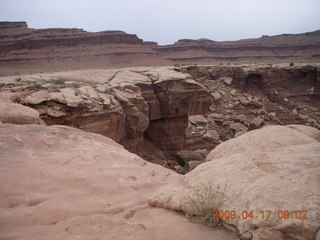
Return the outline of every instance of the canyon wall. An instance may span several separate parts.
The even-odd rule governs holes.
[[[130,66],[162,65],[171,63],[164,59],[154,50],[150,48],[148,43],[146,44],[134,34],[130,34],[120,31],[106,31],[95,33],[87,32],[81,29],[30,29],[25,22],[9,23],[11,22],[1,22],[0,27],[0,69],[27,69],[31,70],[62,69],[92,68],[105,67]]]
[[[135,35],[119,31],[106,31],[94,33],[88,32],[81,29],[30,29],[25,22],[0,22],[0,68],[1,74],[13,74],[17,71],[32,71],[59,70],[91,68],[102,68],[142,66],[153,66],[181,64],[207,64],[219,62],[268,62],[291,61],[295,62],[308,61],[318,61],[320,57],[320,31],[300,34],[286,34],[275,36],[264,36],[260,38],[235,41],[218,42],[206,39],[192,40],[185,39],[177,41],[174,45],[160,46],[155,42],[147,42],[140,39]]]
[[[139,69],[134,70],[103,70],[99,72],[94,70],[82,71],[60,72],[50,74],[32,75],[21,76],[20,79],[9,77],[8,83],[2,85],[2,91],[7,91],[14,85],[16,86],[10,90],[15,91],[18,96],[14,101],[37,110],[41,119],[48,125],[67,125],[107,136],[122,144],[127,149],[148,159],[158,153],[162,156],[155,160],[160,162],[168,156],[184,148],[186,144],[186,131],[189,115],[204,114],[208,112],[212,98],[207,90],[200,84],[194,81],[189,74],[181,73],[168,69]]]
[[[261,38],[253,39],[248,39],[236,41],[230,41],[218,42],[207,39],[191,40],[187,39],[181,40],[172,45],[164,46],[157,46],[153,48],[164,58],[180,64],[191,63],[233,62],[241,61],[252,62],[293,61],[314,61],[320,59],[320,31],[316,31],[314,32],[299,34],[286,34],[274,36],[262,36]]]
[[[320,64],[290,64],[230,64],[198,66],[193,65],[178,67],[139,68],[104,70],[87,70],[45,73],[26,75],[0,77],[0,96],[2,103],[0,107],[0,120],[6,123],[15,122],[18,117],[20,123],[44,123],[48,125],[68,125],[110,137],[131,151],[152,162],[167,164],[171,167],[178,164],[185,168],[181,172],[187,171],[192,161],[202,162],[207,152],[213,149],[220,143],[255,129],[271,124],[304,124],[320,129],[320,85]],[[16,96],[11,102],[7,100],[7,94]]]

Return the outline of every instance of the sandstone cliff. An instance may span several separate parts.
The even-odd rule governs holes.
[[[87,32],[81,29],[30,29],[25,22],[2,22],[0,25],[0,69],[31,69],[35,70],[54,69],[63,69],[108,67],[123,66],[142,66],[168,64],[169,62],[160,57],[157,52],[152,49],[135,35],[126,33],[121,31],[107,31],[95,33]]]
[[[107,136],[122,144],[127,149],[152,162],[162,164],[183,173],[187,172],[203,161],[207,153],[222,142],[241,135],[248,131],[272,124],[304,124],[320,129],[319,98],[320,97],[320,64],[244,64],[220,65],[146,68],[135,68],[104,70],[87,70],[45,73],[26,75],[0,77],[0,120],[5,123],[13,123],[20,124],[31,123],[52,125],[56,124],[67,125]]]
[[[286,34],[275,36],[264,36],[260,38],[225,42],[216,42],[208,39],[192,40],[180,40],[173,45],[159,46],[154,42],[144,42],[135,35],[125,33],[121,31],[107,31],[95,33],[87,32],[81,29],[30,29],[25,22],[0,22],[0,70],[2,74],[12,74],[13,70],[33,71],[77,69],[82,68],[106,68],[130,66],[151,66],[181,64],[189,63],[196,64],[205,63],[245,61],[249,62],[310,61],[316,61],[320,59],[320,31],[301,34]]]
[[[37,116],[28,116],[34,123],[38,122],[39,115],[44,122],[49,125],[57,124],[73,126],[87,131],[101,134],[110,137],[123,145],[129,150],[154,162],[162,163],[165,158],[162,153],[168,155],[184,148],[186,144],[186,130],[188,122],[188,116],[207,113],[212,99],[209,93],[204,86],[194,81],[189,74],[181,73],[168,69],[146,69],[94,70],[59,72],[36,75],[37,74],[21,76],[17,84],[19,88],[16,94],[17,98],[10,103],[10,93],[2,93],[3,98],[9,103],[0,103],[0,119],[5,123],[32,123],[26,121],[27,117],[23,115],[17,107],[8,112],[7,110],[15,106],[26,108],[13,102],[18,102],[34,109],[26,109],[30,112],[36,109]],[[10,81],[0,87],[5,92],[10,84],[14,84],[16,77],[3,77],[0,81]],[[158,149],[161,156],[156,157],[152,148]],[[146,148],[146,144],[151,145]]]
[[[180,40],[172,45],[154,47],[164,58],[179,63],[199,63],[226,62],[248,61],[246,62],[298,61],[314,61],[320,59],[320,31],[316,31],[302,34],[286,34],[274,36],[263,36],[257,39],[249,39],[234,41],[217,42],[206,39],[192,40]]]

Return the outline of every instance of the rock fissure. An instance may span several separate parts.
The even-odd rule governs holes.
[[[1,88],[5,91],[15,91],[21,104],[34,108],[39,114],[33,122],[38,123],[43,120],[47,125],[57,124],[68,125],[107,136],[122,144],[127,149],[152,162],[176,167],[178,172],[186,172],[201,163],[209,150],[213,149],[217,144],[268,124],[281,124],[279,125],[302,123],[319,128],[319,75],[318,65],[273,66],[265,65],[246,65],[242,66],[186,66],[170,68],[157,68],[110,70],[95,70],[75,71],[45,74],[23,75],[19,77],[3,77]],[[106,84],[105,79],[110,79]]]

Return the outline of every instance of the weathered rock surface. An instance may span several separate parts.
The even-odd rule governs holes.
[[[3,123],[24,124],[38,124],[40,123],[39,112],[29,107],[24,106],[16,103],[0,103],[0,119]]]
[[[7,93],[1,92],[0,95],[0,121],[3,123],[24,124],[38,124],[42,123],[39,112],[29,107],[25,106],[15,103],[14,102],[15,99],[19,98],[19,96],[15,94],[11,93]]]
[[[314,127],[320,130],[320,65],[316,63],[302,64],[228,64],[193,66],[194,65],[177,67],[175,69],[189,74],[198,82],[205,86],[215,99],[210,106],[208,114],[204,116],[208,124],[200,125],[189,124],[187,132],[187,150],[195,150],[200,148],[205,148],[211,150],[220,142],[243,135],[245,132],[260,128],[266,125],[275,125],[302,124]],[[232,79],[229,86],[221,79],[226,78]]]
[[[203,125],[207,124],[207,121],[205,117],[201,115],[196,115],[192,116],[189,116],[188,120],[190,120],[188,121],[194,125]]]
[[[285,239],[285,238],[310,240],[314,239],[320,227],[320,204],[318,200],[320,196],[319,178],[320,170],[320,145],[319,141],[320,131],[314,128],[300,125],[291,125],[287,126],[271,126],[249,132],[237,138],[224,142],[214,149],[207,157],[208,162],[200,165],[177,182],[166,185],[150,196],[149,203],[157,206],[189,213],[197,213],[196,209],[190,204],[190,197],[193,193],[192,186],[204,186],[211,182],[213,188],[226,186],[225,197],[219,210],[236,211],[239,218],[231,219],[223,219],[223,222],[236,226],[241,234],[251,233],[254,240],[271,239]],[[287,211],[291,214],[289,219],[278,219],[278,211]],[[243,211],[253,211],[255,217],[244,219],[241,215]],[[307,211],[307,219],[296,218],[296,211]],[[270,219],[261,217],[261,211],[272,210]]]
[[[26,75],[20,76],[16,87],[16,77],[1,77],[0,81],[4,82],[3,91],[15,91],[21,94],[21,98],[18,102],[36,109],[45,123],[49,125],[57,124],[73,126],[87,131],[101,134],[107,136],[124,145],[127,149],[144,157],[148,155],[145,151],[145,141],[149,141],[158,149],[172,155],[177,151],[183,149],[186,143],[186,130],[189,115],[203,114],[208,111],[212,99],[209,92],[200,84],[192,80],[189,74],[174,71],[169,68],[135,68],[129,69],[91,71],[76,71]]]
[[[147,197],[165,183],[179,180],[181,176],[172,171],[157,165],[146,162],[137,156],[124,150],[123,147],[108,138],[69,127],[61,126],[21,125],[1,124],[0,129],[0,196],[0,239],[60,239],[181,239],[236,240],[232,234],[220,229],[213,230],[187,221],[181,214],[175,213],[162,209],[148,206]]]
[[[69,125],[110,137],[123,145],[129,150],[138,154],[144,158],[157,163],[164,163],[167,159],[174,160],[176,152],[183,149],[193,151],[200,149],[212,150],[219,143],[241,135],[248,131],[260,128],[265,125],[273,124],[304,124],[320,129],[320,77],[320,64],[290,64],[258,64],[195,66],[147,68],[139,68],[104,70],[89,70],[46,73],[27,75],[0,77],[1,94],[9,94],[14,100],[6,99],[1,101],[20,103],[33,108],[40,112],[40,116],[48,125],[57,124]],[[224,78],[232,80],[229,86],[224,82]],[[209,115],[205,114],[209,107]]]
[[[206,134],[205,133],[204,138],[208,139],[209,140],[214,142],[215,143],[219,143],[219,139],[220,137],[218,132],[214,130],[208,130]]]
[[[201,153],[193,151],[182,150],[178,152],[177,151],[177,155],[178,161],[182,167],[183,166],[186,165],[188,162],[193,161],[203,161],[205,160],[204,155],[201,154]]]

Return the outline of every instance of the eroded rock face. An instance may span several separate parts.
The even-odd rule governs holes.
[[[171,62],[160,57],[156,51],[146,44],[134,34],[128,34],[122,31],[106,31],[93,33],[84,31],[83,29],[64,29],[60,28],[46,29],[34,29],[28,28],[26,22],[0,22],[0,34],[1,38],[0,43],[1,62],[0,69],[5,71],[9,69],[68,69],[98,67],[113,66],[111,67],[130,66],[169,65]]]
[[[0,238],[5,239],[81,239],[154,239],[182,239],[193,240],[197,238],[215,240],[233,240],[237,239],[231,234],[223,230],[214,230],[186,221],[182,215],[158,208],[148,207],[147,200],[148,196],[166,182],[177,181],[181,176],[172,171],[148,162],[129,152],[109,138],[64,126],[18,125],[0,124],[0,180],[1,184],[0,193]]]
[[[20,103],[31,107],[38,111],[42,119],[49,125],[57,124],[73,126],[87,131],[101,134],[109,137],[122,144],[132,152],[139,153],[142,149],[146,139],[163,151],[176,151],[181,149],[185,146],[188,115],[203,114],[208,111],[211,101],[211,97],[208,91],[200,84],[192,80],[188,74],[177,72],[170,69],[163,68],[161,69],[111,70],[102,70],[98,75],[96,71],[92,76],[85,71],[65,72],[27,76],[20,77],[19,84]],[[4,79],[10,82],[10,76]],[[30,85],[31,80],[37,82]],[[38,86],[35,92],[34,86]]]
[[[316,63],[302,64],[284,63],[282,64],[227,64],[196,66],[186,66],[176,67],[176,70],[188,73],[198,82],[205,86],[212,95],[214,99],[209,110],[209,114],[205,115],[205,121],[189,124],[187,132],[187,150],[193,150],[204,148],[211,150],[215,148],[218,143],[241,135],[248,131],[260,128],[266,125],[276,125],[301,124],[310,126],[320,129],[320,90],[319,86],[320,78],[320,65]],[[224,80],[226,77],[232,79],[229,86]]]
[[[255,240],[270,239],[284,239],[288,237],[295,239],[314,240],[320,225],[320,207],[318,199],[320,198],[319,178],[320,168],[320,146],[319,141],[320,131],[314,128],[300,125],[291,125],[287,126],[271,126],[249,132],[237,138],[224,142],[214,149],[207,157],[207,162],[200,165],[183,177],[181,181],[166,185],[150,196],[149,203],[153,205],[189,213],[197,213],[196,209],[190,203],[190,197],[193,193],[192,186],[205,186],[211,183],[213,188],[226,186],[225,195],[220,210],[236,211],[239,218],[231,219],[223,219],[224,222],[237,227],[240,234],[253,236]],[[287,210],[291,214],[289,219],[278,219],[278,212]],[[295,212],[303,210],[307,212],[307,219],[296,218]],[[253,211],[255,217],[244,219],[241,215],[243,211]],[[261,211],[272,210],[270,219],[261,217]]]
[[[171,45],[159,46],[155,43],[145,42],[133,34],[127,34],[121,31],[106,31],[93,33],[87,32],[82,29],[29,29],[26,22],[0,22],[0,45],[1,61],[0,70],[5,71],[15,69],[48,69],[46,70],[89,68],[114,67],[153,66],[167,66],[175,64],[208,64],[224,62],[251,61],[251,62],[290,61],[300,62],[301,60],[318,61],[320,54],[320,31],[298,34],[287,34],[235,41],[219,42],[206,39],[193,40],[183,39]]]
[[[196,40],[186,39],[179,40],[175,44],[163,46],[154,46],[153,48],[163,57],[179,64],[192,64],[196,63],[201,64],[211,64],[214,62],[234,62],[241,61],[260,62],[291,60],[295,61],[303,59],[319,59],[319,55],[314,53],[319,53],[320,47],[319,41],[320,35],[320,30],[308,33],[302,34],[285,34],[273,36],[262,36],[261,38],[232,41],[219,42],[206,39],[200,39]]]

